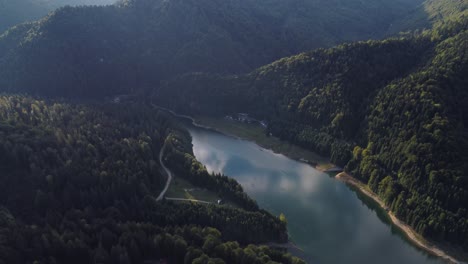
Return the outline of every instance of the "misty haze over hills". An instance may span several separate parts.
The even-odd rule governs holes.
[[[68,5],[74,6],[83,5],[106,5],[115,3],[117,0],[0,0],[0,32],[2,32],[8,28],[17,24],[25,22],[32,21],[39,19],[46,15],[50,12],[57,8]]]

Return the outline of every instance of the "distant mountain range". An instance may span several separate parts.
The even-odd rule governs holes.
[[[79,5],[102,5],[113,4],[117,0],[0,0],[0,33],[8,28],[17,24],[29,21],[33,21],[41,18],[56,8],[68,5],[74,6]]]

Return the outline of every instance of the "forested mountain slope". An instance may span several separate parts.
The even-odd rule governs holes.
[[[0,0],[0,34],[7,29],[17,24],[40,19],[56,8],[68,5],[98,5],[113,4],[115,0]]]
[[[467,18],[462,16],[458,20],[443,24],[422,34],[379,41],[369,41],[343,45],[330,49],[322,49],[283,59],[258,69],[247,75],[229,76],[202,74],[185,75],[165,83],[155,94],[155,100],[177,111],[221,116],[235,112],[246,112],[269,121],[268,131],[281,138],[330,156],[332,160],[369,185],[372,190],[379,194],[397,215],[426,237],[463,246],[466,252],[468,248],[468,179],[466,175],[468,160],[467,101],[468,74],[468,45]]]
[[[428,29],[435,25],[439,25],[449,21],[458,19],[461,16],[468,14],[468,1],[464,0],[426,0],[416,8],[408,11],[406,16],[395,21],[389,28],[389,33],[397,33],[401,31],[422,29],[424,28]]]
[[[127,92],[131,89],[151,89],[168,77],[187,72],[244,73],[282,57],[318,47],[329,46],[346,41],[383,37],[391,23],[399,18],[405,11],[416,7],[421,0],[400,0],[396,1],[380,0],[238,0],[232,1],[210,0],[127,0],[116,6],[63,8],[58,10],[39,22],[12,28],[0,37],[0,89],[18,90],[51,95],[75,95],[93,97]]]
[[[1,95],[0,101],[0,184],[3,188],[0,194],[0,263],[140,263],[159,260],[174,263],[235,263],[304,263],[297,259],[265,247],[243,245],[268,241],[283,241],[287,238],[285,224],[275,217],[260,209],[247,197],[238,183],[223,176],[207,175],[200,164],[194,160],[190,143],[186,147],[188,132],[182,130],[164,114],[142,105],[113,105],[89,106],[39,100],[28,97]],[[225,206],[202,205],[154,201],[166,182],[157,159],[163,144],[167,147],[166,160],[172,161],[175,151],[182,152],[176,162],[171,162],[170,167],[184,173],[179,176],[198,177],[198,183],[206,188],[220,190],[239,205],[241,209]],[[190,164],[197,169],[188,167],[183,164]]]

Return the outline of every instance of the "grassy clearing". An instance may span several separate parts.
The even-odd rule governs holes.
[[[206,189],[195,186],[189,182],[179,177],[174,176],[171,184],[166,194],[166,197],[175,198],[179,198],[199,200],[204,201],[216,203],[220,198],[215,192],[210,191]],[[238,206],[230,201],[224,201],[224,204],[238,208]]]
[[[198,116],[194,118],[198,124],[205,126],[211,127],[225,134],[234,136],[251,141],[253,141],[259,145],[267,149],[270,149],[276,153],[280,153],[292,159],[299,160],[303,159],[307,160],[310,164],[314,164],[320,170],[325,170],[334,166],[329,160],[315,153],[300,147],[281,140],[273,136],[268,136],[265,134],[265,130],[260,124],[250,124],[227,120],[220,118],[215,118],[203,116]]]
[[[179,177],[174,176],[168,190],[167,189],[166,197],[174,198],[178,198],[191,199],[209,202],[215,203],[221,198],[216,193],[203,188],[198,187],[183,179]],[[223,204],[227,206],[233,206],[231,207],[241,208],[236,204],[230,201],[223,200]]]
[[[211,202],[216,202],[219,198],[217,194],[208,190],[194,186],[189,182],[181,178],[176,176],[173,180],[167,192],[166,197],[177,198],[193,199],[206,201]]]

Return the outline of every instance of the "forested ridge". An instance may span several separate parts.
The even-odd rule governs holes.
[[[62,101],[51,101],[16,95],[1,95],[0,100],[0,184],[5,187],[0,194],[0,263],[139,263],[163,260],[176,263],[303,263],[298,259],[266,247],[246,244],[286,240],[286,226],[281,220],[258,208],[254,202],[247,197],[238,183],[219,175],[204,175],[203,180],[210,182],[209,188],[221,190],[249,211],[226,206],[186,204],[155,200],[165,182],[158,160],[159,152],[164,143],[180,142],[181,152],[186,151],[190,162],[195,162],[191,156],[190,140],[177,138],[186,133],[167,115],[148,106],[132,104],[125,105],[105,104],[87,105],[73,104]],[[179,159],[181,163],[171,163],[171,167],[176,168],[185,161]],[[190,178],[194,172],[187,170],[185,176]],[[220,177],[210,181],[207,177]],[[169,162],[172,154],[167,154]]]
[[[18,24],[37,20],[45,16],[56,8],[68,5],[103,5],[116,3],[114,0],[0,0],[0,34],[9,28]]]
[[[0,89],[28,92],[41,95],[64,96],[96,97],[151,89],[159,85],[160,81],[186,72],[245,73],[280,58],[315,48],[334,45],[342,42],[383,37],[390,24],[408,10],[416,7],[423,0],[400,0],[390,2],[386,0],[260,0],[240,0],[232,1],[210,0],[127,0],[113,6],[85,6],[60,8],[39,21],[16,26],[4,32],[0,39]]]
[[[247,75],[229,76],[206,74],[188,74],[164,83],[154,94],[155,100],[179,112],[220,116],[238,112],[246,112],[258,118],[267,120],[269,125],[266,132],[331,157],[332,161],[345,167],[347,171],[364,182],[381,197],[396,215],[425,237],[440,241],[447,241],[468,250],[468,178],[466,174],[468,161],[467,116],[468,57],[466,52],[468,46],[467,17],[461,15],[451,21],[442,23],[431,30],[382,41],[371,41],[346,44],[330,49],[321,49],[283,59],[258,69]]]

